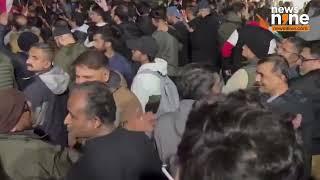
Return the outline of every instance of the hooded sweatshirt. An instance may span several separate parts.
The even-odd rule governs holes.
[[[167,75],[167,69],[168,63],[164,60],[159,58],[155,58],[155,61],[152,63],[143,64],[139,69],[137,75],[134,77],[131,88],[131,91],[136,95],[140,102],[143,110],[145,110],[145,108],[149,100],[150,95],[151,96],[157,96],[161,95],[160,83],[160,79],[156,76],[151,74],[141,73],[145,70],[149,70],[161,73],[163,75]]]
[[[52,135],[52,142],[60,138],[54,136],[60,136],[59,131],[63,131],[63,120],[65,117],[67,112],[66,108],[67,98],[67,91],[70,79],[68,74],[58,67],[54,67],[47,72],[41,74],[37,74],[34,76],[29,78],[28,81],[31,81],[30,85],[23,91],[26,96],[27,100],[31,105],[31,107],[33,114],[33,123],[34,127],[39,128],[43,130],[45,134]],[[60,128],[53,130],[53,126]],[[53,123],[60,122],[57,124]]]

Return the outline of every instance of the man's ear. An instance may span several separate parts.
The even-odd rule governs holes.
[[[94,120],[94,125],[93,123],[94,128],[98,128],[102,126],[103,124],[100,118],[96,116],[95,116],[93,120]]]

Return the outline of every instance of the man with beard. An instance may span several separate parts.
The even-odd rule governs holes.
[[[116,71],[122,74],[126,80],[129,87],[131,85],[134,75],[131,64],[125,57],[116,51],[117,47],[118,45],[119,47],[120,40],[116,38],[113,34],[111,29],[105,28],[99,30],[95,33],[93,37],[94,43],[95,48],[99,51],[103,52],[104,54],[108,59],[108,64],[111,69]]]
[[[27,70],[32,72],[35,74],[27,79],[30,83],[23,91],[32,110],[33,118],[33,125],[37,130],[38,134],[45,136],[53,143],[57,144],[66,145],[67,143],[67,133],[64,125],[63,124],[63,120],[67,113],[66,107],[67,99],[67,91],[69,83],[69,75],[60,68],[52,65],[54,53],[52,48],[47,44],[42,43],[34,44],[29,51],[29,56],[26,62]]]

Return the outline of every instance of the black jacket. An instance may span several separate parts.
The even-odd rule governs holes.
[[[68,94],[69,76],[61,69],[56,67],[45,73],[33,76],[27,80],[30,81],[29,85],[25,88],[23,92],[25,95],[27,100],[31,103],[31,107],[33,114],[34,121],[34,125],[36,128],[35,132],[41,136],[45,136],[51,143],[66,146],[67,144],[67,130],[64,124],[64,120],[67,114],[67,104]]]
[[[302,77],[291,80],[289,83],[290,88],[299,90],[303,92],[312,102],[313,109],[315,114],[315,120],[312,126],[314,127],[313,132],[312,140],[313,146],[313,154],[320,154],[320,70],[317,70],[310,72]]]
[[[138,38],[143,35],[142,34],[142,33],[136,24],[132,22],[124,22],[118,25],[118,26],[121,32],[122,39],[125,40]]]
[[[150,140],[144,133],[136,132],[132,132],[122,129],[115,129],[112,133],[105,136],[95,138],[87,141],[84,147],[83,155],[76,164],[72,167],[67,176],[66,180],[152,180],[157,180],[162,179],[161,166],[161,162],[155,149],[153,144]]]
[[[168,32],[172,35],[176,37],[183,46],[181,50],[179,52],[179,66],[183,66],[186,64],[190,63],[189,45],[190,39],[189,31],[187,27],[183,22],[179,21],[179,22],[173,25],[174,29],[171,28],[170,27]],[[173,32],[176,31],[176,33]]]
[[[152,33],[156,30],[156,28],[152,23],[152,21],[150,17],[148,16],[139,16],[137,19],[136,23],[138,27],[143,34],[144,35],[150,35],[151,37]]]
[[[269,102],[270,107],[274,110],[280,112],[286,113],[290,113],[294,115],[300,114],[302,115],[301,132],[303,142],[303,146],[305,157],[305,176],[304,180],[307,180],[311,173],[311,161],[312,139],[312,127],[314,123],[314,114],[312,110],[312,106],[311,102],[301,91],[295,90],[288,90],[287,92],[276,98],[273,101]]]
[[[12,63],[14,68],[14,72],[16,80],[18,87],[18,89],[22,91],[23,90],[28,86],[29,83],[30,82],[23,79],[29,77],[33,76],[34,73],[27,70],[26,61],[28,57],[28,54],[25,52],[21,52],[16,54],[15,53],[15,57],[16,58],[12,59]]]
[[[201,19],[200,17],[195,19],[191,24],[192,27],[194,31],[190,33],[192,62],[196,62],[209,63],[215,65],[219,64],[218,63],[218,52],[219,54],[218,45],[218,28],[219,24],[218,21],[215,16],[211,15],[209,15]]]

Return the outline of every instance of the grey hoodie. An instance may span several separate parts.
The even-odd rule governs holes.
[[[164,164],[170,165],[171,171],[175,172],[176,168],[175,160],[176,158],[177,148],[180,142],[185,129],[186,121],[187,123],[188,116],[192,108],[195,101],[187,99],[181,101],[179,109],[175,112],[168,113],[163,115],[159,118],[156,126],[154,131],[154,135],[156,142],[158,151],[160,158]]]
[[[70,79],[68,74],[64,72],[61,68],[57,67],[53,67],[50,71],[41,74],[37,74],[27,80],[32,81],[30,85],[25,88],[24,93],[26,96],[28,101],[31,105],[33,112],[34,126],[42,125],[46,118],[46,114],[48,114],[47,110],[49,105],[50,100],[56,95],[60,95],[64,93],[67,89],[69,84]]]
[[[67,90],[70,79],[68,74],[64,72],[61,68],[57,67],[53,67],[49,72],[45,73],[39,75],[39,77],[44,83],[52,92],[53,93],[58,95],[63,93]]]

